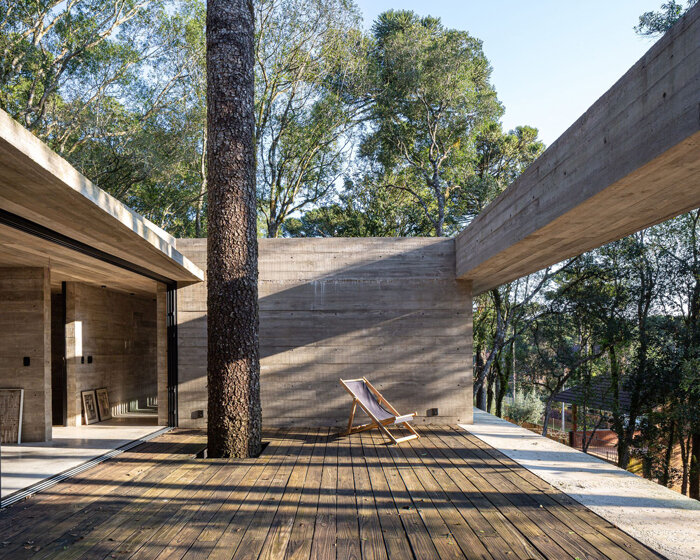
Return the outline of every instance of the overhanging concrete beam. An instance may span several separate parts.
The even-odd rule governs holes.
[[[25,220],[71,240],[138,267],[144,271],[184,286],[203,281],[203,272],[174,248],[175,239],[164,231],[92,183],[46,145],[0,109],[0,209],[15,218]],[[0,226],[0,266],[8,264],[8,259],[3,257],[3,253],[30,253],[39,259],[33,266],[44,266],[42,259],[50,256],[55,248],[65,267],[69,264],[64,246],[48,248],[45,236],[19,240],[4,228]],[[29,266],[31,262],[13,261],[9,260],[10,266]],[[126,285],[132,280],[133,274],[129,273],[119,279]],[[83,270],[74,278],[80,281]],[[119,269],[112,268],[113,273],[120,274]]]
[[[698,4],[651,48],[642,58],[503,193],[480,214],[456,239],[456,272],[458,278],[472,280],[475,295],[700,206],[700,8]]]

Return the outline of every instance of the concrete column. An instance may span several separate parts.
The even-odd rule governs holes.
[[[24,389],[24,401],[22,425],[22,441],[43,441],[51,439],[52,431],[51,396],[51,309],[50,276],[48,268],[0,268],[0,359],[0,387]]]
[[[66,343],[66,374],[67,396],[67,426],[81,426],[82,420],[80,394],[78,390],[77,375],[77,370],[80,359],[83,354],[82,347],[83,338],[82,323],[77,316],[77,287],[75,282],[66,282],[66,325],[65,329]]]

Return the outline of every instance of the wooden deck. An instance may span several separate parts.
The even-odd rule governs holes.
[[[192,456],[205,446],[204,433],[184,430],[173,431],[0,513],[0,557],[53,559],[104,558],[188,558],[343,559],[360,558],[392,560],[446,558],[656,559],[661,557],[464,430],[454,427],[419,428],[422,437],[397,448],[385,446],[378,433],[363,433],[340,439],[328,430],[267,430],[265,440],[271,442],[259,459],[241,460],[196,459]]]

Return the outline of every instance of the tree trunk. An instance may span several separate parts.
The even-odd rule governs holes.
[[[279,231],[279,224],[275,221],[270,221],[267,225],[267,237],[270,238],[277,238]]]
[[[544,420],[543,425],[542,436],[546,437],[548,433],[548,426],[549,420],[551,413],[551,404],[552,402],[550,398],[548,398],[545,403]]]
[[[256,203],[254,133],[254,61],[253,54],[254,26],[252,2],[244,0],[209,0],[207,8],[207,40],[208,212],[208,452],[210,457],[246,457],[258,455],[261,447],[262,414],[260,400],[259,371]]]
[[[499,366],[499,359],[497,358],[493,363],[491,370],[488,375],[487,380],[487,390],[486,411],[490,414],[492,410],[492,406],[494,394],[494,384],[497,377],[497,370]]]
[[[476,404],[477,408],[482,400],[484,388],[483,378],[485,362],[483,350],[480,341],[477,341],[475,349],[474,379],[474,389]]]
[[[618,444],[618,467],[626,470],[629,465],[630,457],[630,451],[629,446],[625,439],[619,439]]]
[[[195,237],[200,238],[203,232],[202,221],[203,204],[205,196],[207,192],[207,172],[206,168],[207,146],[207,130],[205,126],[202,136],[202,153],[200,161],[200,190],[195,209],[196,209],[195,218]]]
[[[672,419],[670,423],[669,430],[669,434],[667,448],[665,454],[664,461],[662,479],[660,481],[662,485],[667,486],[669,485],[670,475],[670,470],[673,448],[674,447],[676,422]]]
[[[688,434],[687,438],[681,433],[678,439],[681,453],[682,467],[682,471],[681,494],[686,495],[688,487],[689,463],[689,459],[691,448],[691,435]]]
[[[504,372],[500,372],[501,376],[498,385],[498,390],[496,396],[496,401],[495,412],[498,417],[503,417],[503,401],[507,393],[509,387],[508,382],[512,369],[510,355],[506,355],[506,367]]]
[[[689,483],[689,497],[700,500],[700,432],[694,431],[692,435],[692,452],[690,458]]]
[[[437,220],[434,224],[436,237],[442,237],[444,234],[443,230],[445,218],[445,196],[441,188],[439,174],[436,169],[433,175],[431,186],[435,192],[438,208],[438,215]]]
[[[610,373],[613,392],[612,415],[612,426],[618,438],[617,448],[618,452],[618,467],[626,469],[629,463],[630,458],[629,451],[629,446],[626,435],[624,416],[620,409],[620,367],[615,346],[611,345],[608,350],[610,365]]]
[[[492,374],[494,360],[498,358],[504,343],[507,326],[504,322],[502,316],[500,293],[497,288],[491,291],[491,295],[493,300],[497,318],[497,325],[491,350],[489,356],[485,362],[480,377],[482,378],[476,382],[480,383],[477,387],[477,407],[485,411],[487,407],[487,393],[483,390],[485,382],[489,379]]]

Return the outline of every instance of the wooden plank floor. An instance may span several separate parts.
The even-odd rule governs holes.
[[[268,446],[260,458],[245,460],[198,459],[193,456],[205,446],[204,433],[177,429],[104,463],[0,513],[0,558],[81,559],[105,558],[172,559],[360,559],[390,560],[446,558],[511,559],[657,559],[661,557],[464,430],[450,426],[419,428],[421,438],[398,447],[387,447],[376,431],[341,438],[329,429],[265,430]]]

